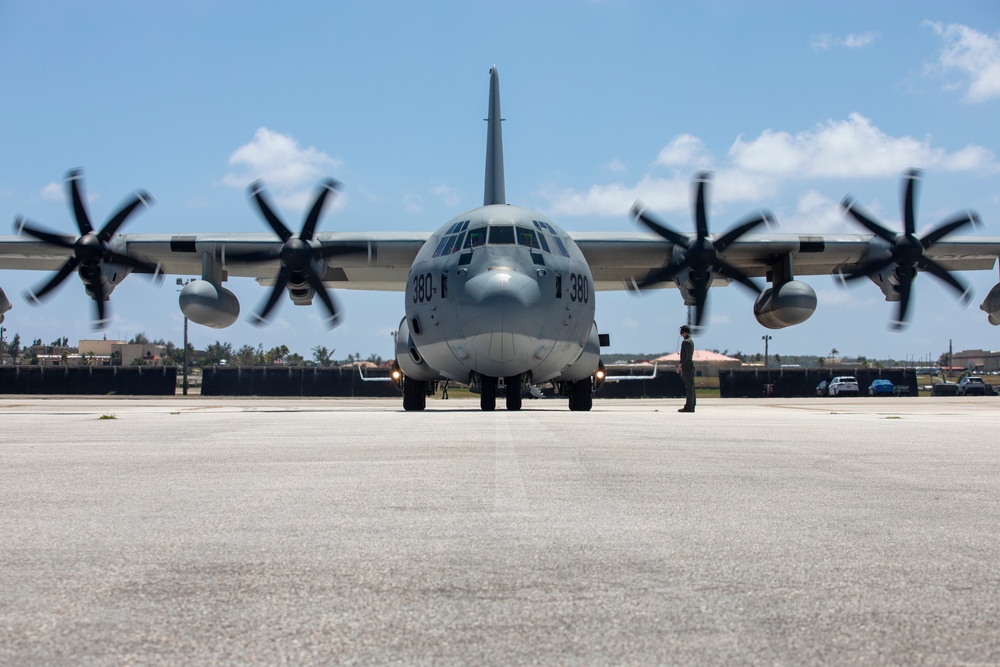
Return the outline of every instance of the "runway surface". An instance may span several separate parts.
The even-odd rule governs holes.
[[[166,398],[55,398],[6,396],[0,407],[0,665],[459,664],[856,664],[939,665],[1000,664],[1000,400],[993,398],[701,400],[696,414],[677,414],[678,401],[596,401],[591,413],[570,413],[563,400],[526,401],[522,412],[481,413],[476,400],[430,400],[424,413],[403,413],[399,400]]]

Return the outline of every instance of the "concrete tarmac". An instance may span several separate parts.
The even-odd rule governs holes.
[[[521,412],[479,412],[477,400],[431,400],[423,413],[403,413],[400,400],[6,397],[0,407],[0,665],[356,664],[365,665],[843,664],[918,665],[1000,664],[1000,400],[993,398],[700,400],[695,414],[677,414],[678,400],[598,400],[590,413],[570,413],[562,400],[526,401]]]

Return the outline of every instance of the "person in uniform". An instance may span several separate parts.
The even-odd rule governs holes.
[[[677,411],[679,412],[694,412],[696,403],[694,378],[695,374],[695,368],[693,360],[694,348],[694,344],[691,338],[690,327],[683,324],[680,328],[680,334],[683,339],[681,343],[678,367],[677,369],[681,376],[685,386],[686,396],[686,401],[684,406]]]

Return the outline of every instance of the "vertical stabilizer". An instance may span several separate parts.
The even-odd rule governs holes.
[[[490,84],[487,141],[484,199],[484,205],[505,204],[504,165],[503,156],[499,83],[497,68],[493,66],[490,71]]]

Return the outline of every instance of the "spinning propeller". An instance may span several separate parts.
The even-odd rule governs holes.
[[[678,233],[655,219],[637,202],[632,209],[633,216],[652,231],[685,250],[679,261],[672,261],[648,275],[644,280],[634,285],[637,290],[644,290],[673,279],[687,269],[690,294],[695,302],[695,313],[693,326],[700,327],[707,300],[707,293],[714,274],[718,274],[744,285],[758,294],[763,290],[743,272],[718,256],[742,236],[762,224],[773,225],[774,219],[770,212],[762,211],[734,227],[717,239],[709,238],[708,224],[706,210],[706,189],[711,177],[710,172],[700,172],[695,179],[695,201],[694,214],[696,226],[696,238],[692,240],[689,236]]]
[[[959,294],[959,299],[965,306],[971,299],[971,289],[938,263],[924,255],[925,251],[953,231],[970,224],[978,226],[982,224],[977,213],[968,211],[954,215],[920,238],[915,235],[915,197],[920,174],[919,170],[909,170],[903,178],[903,221],[904,233],[896,234],[883,226],[861,208],[849,194],[840,204],[851,217],[874,234],[889,243],[888,251],[868,259],[855,270],[847,273],[841,272],[838,277],[845,282],[876,275],[891,265],[895,265],[894,273],[898,283],[896,289],[900,296],[897,318],[889,324],[892,330],[902,330],[906,325],[908,308],[914,280],[918,269],[935,276]]]
[[[107,263],[123,265],[137,272],[159,275],[159,266],[112,249],[109,241],[140,205],[150,206],[154,199],[145,191],[136,192],[109,218],[99,232],[94,231],[84,201],[82,183],[84,174],[80,168],[67,172],[66,181],[77,226],[81,235],[77,237],[50,232],[39,228],[22,216],[18,216],[13,224],[17,233],[25,233],[49,245],[72,250],[73,254],[43,287],[37,290],[29,290],[24,295],[29,302],[38,303],[63,282],[73,270],[77,270],[88,294],[93,300],[96,306],[94,329],[103,329],[110,321],[106,316],[105,302],[109,300],[110,292],[106,288],[102,266]]]
[[[232,251],[226,255],[230,258],[241,260],[248,263],[261,263],[280,260],[280,268],[268,300],[260,311],[252,316],[252,324],[263,325],[287,285],[309,285],[320,299],[328,312],[327,326],[331,328],[339,324],[340,313],[333,296],[325,288],[314,264],[318,260],[358,251],[360,248],[354,245],[320,245],[313,237],[328,194],[337,192],[342,185],[334,179],[328,179],[323,181],[299,234],[295,236],[277,216],[265,195],[262,181],[256,181],[249,186],[249,191],[266,221],[283,243],[279,248],[241,253]]]

